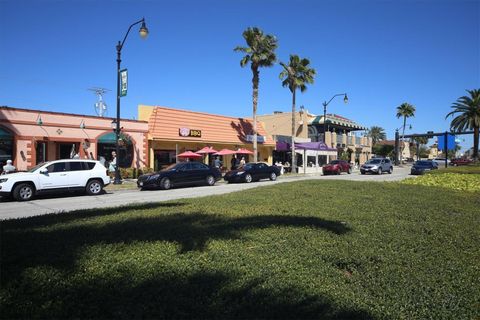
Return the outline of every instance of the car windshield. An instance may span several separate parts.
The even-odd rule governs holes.
[[[241,167],[237,169],[241,170],[248,170],[252,168],[253,166],[253,164],[249,163],[245,164]]]
[[[182,164],[177,163],[173,163],[175,164],[172,164],[160,170],[161,171],[171,171],[173,169],[177,169],[175,168],[179,166]]]
[[[335,161],[331,161],[329,164],[331,165],[338,164],[341,162],[337,160],[333,160]]]
[[[367,160],[366,164],[377,164],[381,163],[381,160],[379,159],[372,159],[368,161]]]
[[[44,165],[50,163],[48,162],[43,162],[39,164],[27,171],[28,172],[32,173],[37,170],[41,167],[44,166]]]

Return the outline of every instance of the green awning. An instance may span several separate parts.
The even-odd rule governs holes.
[[[104,143],[111,144],[115,144],[116,138],[116,134],[113,132],[102,135],[98,140],[98,143]],[[130,144],[131,144],[130,138],[124,134],[121,133],[119,138],[125,142],[123,143]]]

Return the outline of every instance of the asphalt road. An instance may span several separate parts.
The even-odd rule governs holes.
[[[276,181],[271,181],[265,180],[258,182],[248,184],[244,183],[234,184],[218,183],[212,187],[205,186],[164,190],[141,191],[137,190],[128,190],[110,191],[105,194],[97,196],[75,195],[66,195],[54,197],[44,197],[26,202],[18,202],[5,198],[0,198],[0,220],[12,219],[36,216],[51,213],[56,213],[65,212],[82,209],[87,209],[113,207],[129,204],[135,204],[165,201],[186,198],[191,198],[230,193],[248,189],[295,181],[307,180],[311,179],[330,180],[374,181],[397,181],[408,177],[410,167],[395,167],[393,174],[373,175],[361,175],[358,171],[351,174],[346,174],[331,176],[324,176],[320,174],[300,175],[301,176],[287,177],[282,176]]]

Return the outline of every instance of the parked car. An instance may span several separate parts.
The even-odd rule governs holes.
[[[19,172],[0,176],[0,196],[11,196],[18,201],[26,201],[30,200],[37,195],[47,193],[54,193],[70,191],[84,191],[90,195],[97,195],[101,193],[104,187],[110,183],[110,178],[105,167],[98,161],[92,160],[69,159],[44,162],[25,172]]]
[[[456,166],[467,165],[473,162],[471,159],[463,158],[455,158],[457,159],[452,159],[450,163],[452,164],[450,165]]]
[[[414,175],[421,175],[429,171],[438,169],[438,167],[435,162],[431,161],[421,160],[420,161],[416,161],[413,165],[411,169],[411,174]]]
[[[248,163],[237,169],[227,172],[224,177],[224,180],[230,183],[233,182],[245,182],[249,183],[253,181],[257,181],[261,179],[269,179],[275,181],[280,174],[280,169],[276,166],[269,166],[268,164],[259,162],[261,163]]]
[[[191,161],[193,162],[184,162],[173,164],[157,172],[145,174],[138,177],[137,186],[141,189],[148,189],[159,188],[167,190],[173,187],[195,185],[206,185],[213,186],[215,182],[221,179],[221,173],[217,168],[211,167],[199,162]]]
[[[323,166],[322,169],[324,175],[332,174],[336,174],[338,175],[342,173],[340,172],[345,172],[349,174],[351,174],[352,170],[351,165],[347,161],[341,160],[334,160],[330,162],[330,163]]]
[[[437,166],[441,166],[441,165],[445,166],[445,158],[434,158],[432,161],[437,163]],[[447,166],[450,165],[450,161],[451,160],[447,159]]]
[[[391,159],[381,158],[373,158],[369,160],[365,163],[366,164],[361,165],[360,170],[361,174],[370,173],[376,173],[381,175],[384,172],[388,172],[390,175],[393,171],[393,166],[390,160]]]

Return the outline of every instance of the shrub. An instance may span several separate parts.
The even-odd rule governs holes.
[[[152,168],[145,167],[137,169],[138,168],[120,168],[120,172],[122,179],[135,179],[139,176],[146,173],[150,173],[154,171]]]
[[[446,172],[438,172],[434,174],[428,174],[417,178],[413,178],[407,179],[400,183],[406,184],[415,185],[431,186],[447,188],[457,190],[472,192],[480,192],[480,175],[472,174],[461,174]]]

